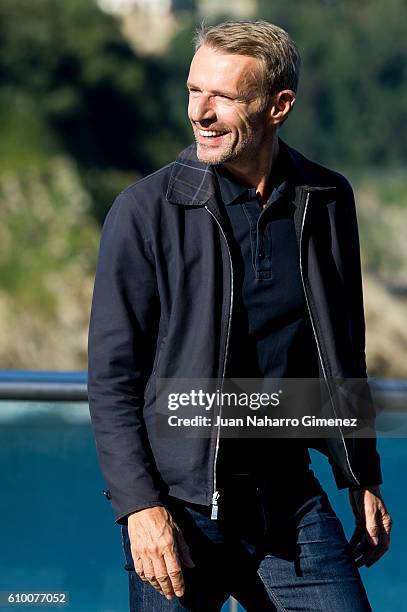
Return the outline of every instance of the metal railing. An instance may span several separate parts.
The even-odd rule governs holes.
[[[83,371],[49,371],[35,370],[31,371],[25,370],[0,370],[0,400],[63,401],[78,401],[83,402],[88,400],[87,391],[87,373]],[[407,390],[407,380],[399,379],[370,378],[369,383],[375,403],[381,409],[392,412],[400,412],[406,410]]]
[[[35,402],[42,401],[87,402],[87,373],[79,371],[60,372],[48,371],[0,370],[0,400],[31,401]],[[406,409],[407,391],[407,380],[370,378],[369,383],[376,406],[380,409],[392,412],[401,412]],[[229,602],[229,612],[237,612],[240,604],[231,596]]]

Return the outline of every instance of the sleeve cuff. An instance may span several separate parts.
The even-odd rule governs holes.
[[[116,515],[115,519],[115,523],[121,525],[128,525],[128,516],[133,513],[147,508],[158,506],[164,506],[163,502],[159,500],[155,500],[153,501],[145,502],[141,505],[128,509],[126,512]]]

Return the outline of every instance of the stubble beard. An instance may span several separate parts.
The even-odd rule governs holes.
[[[197,158],[202,162],[209,164],[216,165],[240,159],[251,158],[256,155],[258,148],[258,143],[256,137],[256,133],[255,129],[251,129],[241,140],[238,141],[237,146],[234,147],[232,142],[228,142],[221,151],[211,151],[210,146],[206,147],[198,142],[195,132],[194,133],[197,146]]]

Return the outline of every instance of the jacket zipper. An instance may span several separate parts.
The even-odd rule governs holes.
[[[227,331],[225,344],[224,359],[222,374],[221,391],[222,393],[224,379],[226,370],[227,354],[229,343],[230,334],[233,303],[233,267],[231,253],[227,239],[221,224],[217,218],[206,205],[205,208],[215,220],[219,227],[225,241],[228,253],[230,264],[231,287],[230,292],[230,300]],[[218,501],[220,494],[216,487],[216,464],[218,455],[220,434],[220,424],[218,428],[216,440],[214,461],[213,474],[213,491],[212,500],[211,519],[216,521],[218,514]],[[222,410],[222,406],[221,404],[219,415],[221,418]]]
[[[331,391],[328,381],[325,366],[323,360],[322,353],[315,326],[310,303],[305,284],[302,265],[302,246],[303,230],[310,197],[310,193],[308,190],[307,194],[303,216],[301,225],[299,245],[299,258],[301,279],[307,306],[312,327],[313,333],[324,378],[329,394],[330,402],[336,419],[337,416]],[[341,427],[338,424],[338,429],[339,429],[346,456],[348,466],[351,473],[358,485],[360,485],[359,481],[356,477],[352,469],[350,462],[346,445]]]

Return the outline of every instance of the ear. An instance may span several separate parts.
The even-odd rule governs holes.
[[[277,125],[283,123],[288,116],[292,109],[295,103],[296,99],[296,95],[294,91],[287,89],[281,91],[276,94],[271,101],[269,111],[269,116],[270,120],[273,125]]]

